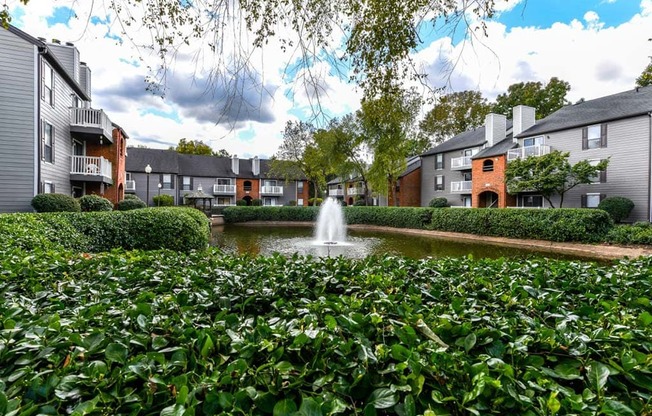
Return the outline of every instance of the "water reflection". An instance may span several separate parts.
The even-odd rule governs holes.
[[[413,258],[438,257],[458,257],[471,255],[476,258],[498,258],[502,257],[519,258],[542,256],[556,258],[579,259],[575,256],[568,256],[552,253],[543,253],[525,249],[497,246],[484,243],[476,243],[445,240],[429,237],[372,231],[348,230],[347,242],[331,245],[315,244],[312,227],[286,226],[268,226],[228,225],[213,228],[212,245],[222,248],[224,251],[235,254],[270,255],[276,252],[288,256],[297,253],[302,255],[323,256],[343,256],[355,258],[361,258],[371,255],[382,255],[386,254],[401,255]]]

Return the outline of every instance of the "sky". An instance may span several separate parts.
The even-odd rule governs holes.
[[[104,109],[111,119],[128,133],[130,146],[143,145],[152,148],[166,148],[176,145],[181,138],[202,140],[216,150],[222,149],[245,158],[257,155],[266,159],[274,155],[282,141],[282,132],[287,121],[310,120],[315,94],[300,81],[312,76],[321,76],[321,107],[327,116],[342,116],[359,108],[361,92],[328,61],[310,62],[309,70],[297,66],[297,56],[273,40],[262,50],[248,48],[252,38],[245,33],[227,35],[226,47],[241,48],[249,54],[249,62],[258,70],[239,77],[227,77],[224,83],[210,83],[216,57],[202,49],[199,41],[179,50],[166,74],[165,97],[147,90],[146,78],[159,63],[148,51],[152,34],[134,25],[128,29],[134,41],[122,37],[119,22],[98,2],[80,2],[76,0],[30,0],[26,7],[17,0],[7,0],[15,26],[33,36],[74,43],[92,72],[92,107]],[[446,92],[478,90],[491,101],[514,83],[534,81],[546,82],[552,77],[558,77],[572,85],[567,98],[572,102],[600,97],[633,88],[636,79],[650,61],[652,50],[652,0],[495,0],[498,12],[487,24],[486,35],[476,32],[471,38],[437,24],[423,26],[419,33],[424,42],[413,54],[415,61],[428,74],[427,83]],[[225,98],[227,90],[241,92],[235,97]]]

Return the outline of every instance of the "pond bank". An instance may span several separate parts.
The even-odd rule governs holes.
[[[625,258],[633,258],[652,255],[652,247],[632,247],[601,244],[588,244],[550,241],[544,240],[526,240],[458,233],[429,230],[397,228],[359,224],[352,224],[347,227],[354,230],[366,230],[431,237],[445,240],[484,243],[507,247],[513,247],[521,249],[528,249],[545,252],[573,255],[590,259],[603,260],[615,260]],[[314,223],[308,222],[261,221],[254,221],[245,223],[238,223],[239,226],[262,226],[260,225],[291,227],[314,227]]]

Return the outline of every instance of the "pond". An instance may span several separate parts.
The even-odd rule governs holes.
[[[476,258],[530,258],[535,256],[562,259],[580,259],[576,256],[545,252],[539,252],[529,249],[499,246],[484,243],[455,241],[433,237],[409,235],[398,232],[385,232],[349,229],[346,242],[333,245],[314,245],[314,228],[309,226],[233,225],[213,227],[212,244],[231,254],[270,255],[274,253],[290,256],[295,253],[316,256],[336,256],[341,255],[354,258],[361,258],[371,255],[394,254],[413,258],[438,257],[460,257],[470,255]]]

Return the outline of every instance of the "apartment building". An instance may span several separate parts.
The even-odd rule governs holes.
[[[57,41],[47,42],[42,38],[36,38],[12,26],[0,28],[0,212],[31,211],[31,200],[38,193],[63,193],[77,197],[88,194],[96,194],[106,197],[115,203],[122,199],[124,192],[124,175],[120,173],[124,163],[127,135],[120,127],[114,124],[104,112],[91,107],[91,70],[81,61],[79,52],[74,44]]]
[[[289,205],[292,201],[300,206],[308,206],[309,186],[307,179],[287,180],[276,177],[270,173],[270,161],[256,157],[249,159],[196,155],[181,154],[171,150],[166,150],[139,148],[129,148],[126,166],[126,192],[135,194],[152,206],[154,196],[165,194],[172,196],[176,205],[186,204],[185,197],[199,191],[211,197],[211,206],[227,206],[236,205],[236,201],[243,200],[250,206],[255,199],[260,199],[265,206]]]

